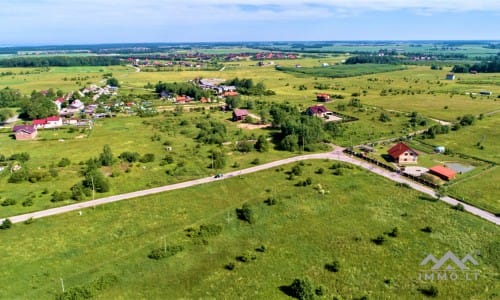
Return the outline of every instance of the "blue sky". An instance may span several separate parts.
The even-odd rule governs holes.
[[[435,40],[452,39],[457,40],[500,39],[500,1],[496,0],[280,0],[49,0],[0,0],[0,45],[31,45],[154,42],[177,42],[311,40]]]

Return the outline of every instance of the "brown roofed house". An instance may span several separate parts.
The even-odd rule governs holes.
[[[16,140],[27,140],[34,139],[37,135],[37,130],[35,126],[31,125],[17,125],[13,127],[13,130]]]
[[[235,121],[245,120],[248,115],[249,114],[247,110],[243,109],[234,109],[233,111],[233,115],[232,120]]]
[[[388,150],[388,154],[390,155],[394,162],[398,163],[399,164],[408,164],[415,163],[415,165],[418,161],[418,152],[412,149],[407,145],[401,142],[392,147]]]

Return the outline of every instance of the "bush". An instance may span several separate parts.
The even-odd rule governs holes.
[[[465,207],[460,203],[457,204],[453,206],[452,205],[452,209],[459,211],[465,211]]]
[[[254,224],[255,222],[255,217],[254,213],[249,204],[245,203],[242,207],[241,209],[236,209],[237,217],[241,220],[246,221],[251,224]]]
[[[8,218],[4,220],[0,226],[0,229],[4,230],[6,229],[10,229],[12,226],[12,222]]]
[[[198,229],[192,228],[190,228],[186,229],[187,234],[185,234],[189,237],[194,238],[201,238],[214,237],[218,235],[222,232],[222,226],[220,225],[213,224],[209,224],[207,225],[200,225]]]
[[[317,169],[315,173],[318,174],[323,174],[324,172],[324,168],[320,168],[318,169]]]
[[[384,236],[380,235],[380,236],[375,237],[377,238],[372,239],[372,242],[376,244],[377,245],[381,245],[386,242],[386,240]]]
[[[257,257],[256,256],[252,251],[246,251],[245,253],[237,257],[236,259],[240,261],[245,263],[248,262],[253,261],[251,260],[256,260]]]
[[[139,153],[135,152],[131,152],[127,151],[126,152],[122,152],[119,156],[120,159],[127,162],[132,163],[138,161],[140,157]]]
[[[260,164],[260,159],[259,158],[255,158],[251,163],[251,164],[256,165]]]
[[[388,236],[393,237],[397,237],[398,235],[398,229],[399,228],[395,227],[388,233]]]
[[[69,159],[67,158],[61,158],[61,159],[58,163],[58,167],[65,167],[70,165],[71,163]]]
[[[323,286],[319,286],[319,287],[315,289],[315,293],[316,295],[321,297],[322,296],[326,295],[326,288]]]
[[[312,284],[310,279],[306,277],[305,279],[295,279],[291,285],[290,286],[290,296],[303,300],[310,300],[314,299],[315,291]]]
[[[153,249],[148,256],[149,258],[153,259],[158,260],[172,256],[184,250],[183,246],[179,245],[174,245],[176,246],[169,246]]]
[[[235,264],[232,262],[231,262],[227,264],[223,267],[227,270],[228,270],[232,271],[235,267]]]
[[[10,198],[5,200],[0,204],[3,206],[11,206],[16,204],[17,202],[16,200],[12,199],[11,200]]]
[[[31,206],[35,203],[33,203],[33,199],[32,200],[31,198],[26,200],[21,204],[25,207]]]
[[[420,230],[423,232],[432,233],[433,231],[432,227],[428,226],[425,227]]]
[[[155,155],[151,153],[147,153],[145,154],[141,157],[139,161],[142,163],[144,163],[153,162],[155,159]]]
[[[276,205],[278,202],[278,200],[277,199],[273,197],[270,197],[263,202],[270,206]]]
[[[423,295],[431,297],[437,297],[438,295],[438,291],[437,287],[433,286],[429,286],[431,287],[419,288],[419,290]]]
[[[340,268],[340,263],[337,261],[333,261],[330,265],[330,263],[325,264],[325,269],[331,272],[338,272]]]

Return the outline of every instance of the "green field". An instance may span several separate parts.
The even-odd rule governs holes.
[[[315,285],[326,287],[328,299],[335,295],[345,298],[366,296],[377,299],[414,299],[423,297],[418,289],[432,285],[437,287],[441,299],[492,299],[499,296],[498,273],[498,227],[468,214],[455,211],[443,204],[423,201],[418,193],[394,186],[392,182],[358,169],[342,168],[343,176],[331,176],[331,162],[313,161],[302,167],[303,174],[290,181],[285,173],[272,170],[201,186],[84,210],[80,217],[76,212],[39,220],[30,225],[18,224],[9,230],[1,231],[3,252],[16,254],[0,257],[2,267],[0,298],[52,299],[61,291],[61,278],[66,290],[85,285],[106,273],[113,273],[118,279],[117,283],[98,293],[98,298],[168,298],[287,299],[279,287],[290,285],[295,278],[309,277]],[[423,282],[418,279],[421,261],[431,252],[437,257],[449,250],[460,256],[470,253],[478,260],[479,266],[472,267],[481,273],[477,281],[453,281]],[[222,228],[222,233],[201,243],[186,237],[185,228],[218,223]],[[175,256],[159,261],[146,258],[151,249],[162,246],[165,240],[168,245],[182,245],[185,250]],[[250,203],[257,220],[251,225],[237,219],[234,210],[246,202]],[[398,237],[387,237],[384,245],[376,245],[370,240],[398,226]],[[340,261],[340,272],[332,273],[324,269],[324,265],[334,260]],[[246,263],[235,259],[247,251],[256,255],[256,259]],[[296,181],[311,177],[313,186],[295,187]],[[269,197],[276,197],[279,202],[271,207],[262,202]],[[323,196],[312,187],[318,184],[330,192]],[[230,261],[236,265],[232,272],[224,268]],[[427,225],[434,229],[431,234],[420,231]],[[321,167],[327,170],[323,175],[313,173]],[[65,228],[56,234],[48,234],[57,228]],[[266,252],[254,251],[262,245]]]
[[[228,128],[227,141],[230,142],[223,147],[226,153],[226,166],[220,170],[210,169],[211,161],[209,150],[219,147],[215,145],[199,145],[194,139],[200,130],[196,126],[197,122],[206,119],[207,114],[197,113],[185,113],[178,117],[161,115],[153,118],[125,117],[98,120],[90,133],[82,130],[70,133],[70,129],[46,130],[41,131],[37,140],[20,142],[10,138],[10,132],[0,134],[1,143],[0,153],[8,157],[16,153],[26,152],[30,154],[30,158],[26,165],[28,169],[48,173],[51,168],[55,168],[58,173],[57,177],[46,176],[44,180],[38,182],[8,183],[10,172],[6,169],[0,173],[0,203],[6,199],[16,199],[17,204],[9,206],[0,206],[0,216],[3,217],[73,203],[72,200],[54,203],[50,201],[53,191],[67,191],[82,178],[79,173],[84,162],[93,157],[98,157],[105,144],[109,145],[117,161],[112,167],[103,168],[104,173],[109,176],[111,187],[110,192],[96,195],[100,197],[133,191],[212,175],[218,172],[232,170],[235,164],[240,168],[253,166],[252,162],[258,158],[260,164],[295,155],[290,152],[279,151],[272,149],[265,153],[256,152],[242,153],[234,150],[234,141],[253,138],[261,134],[268,135],[272,132],[264,129],[250,130],[240,129],[229,119],[231,114],[218,111],[210,114],[213,119],[222,121]],[[155,155],[155,161],[151,163],[138,163],[128,164],[120,163],[117,158],[124,151],[138,152],[141,156],[149,152]],[[72,165],[65,167],[56,167],[61,158],[68,158]],[[173,158],[173,163],[162,164],[162,159],[168,155]],[[33,206],[23,206],[22,203],[29,198],[33,200]],[[169,142],[172,151],[166,151],[165,142]]]

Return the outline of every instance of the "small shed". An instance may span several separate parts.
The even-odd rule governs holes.
[[[446,80],[455,80],[455,74],[453,73],[448,73],[446,76]]]
[[[245,120],[249,113],[248,112],[246,109],[234,109],[233,111],[233,115],[232,120],[235,121]]]
[[[445,167],[445,166],[438,165],[429,169],[429,173],[433,174],[443,179],[448,181],[454,179],[456,175],[456,172],[453,170]]]
[[[330,102],[331,100],[331,98],[329,94],[323,93],[319,93],[321,94],[317,94],[317,101],[320,102]]]
[[[444,153],[446,149],[445,148],[444,146],[439,146],[435,147],[434,151],[437,153]]]

